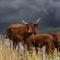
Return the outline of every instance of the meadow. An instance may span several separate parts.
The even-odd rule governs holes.
[[[20,53],[17,52],[17,50],[13,50],[13,47],[11,43],[11,49],[10,47],[10,43],[9,39],[4,39],[6,38],[2,35],[0,35],[0,60],[42,60],[42,53],[40,48],[37,49],[39,50],[37,55],[36,52],[34,48],[33,49],[32,53],[28,53],[30,52],[28,50],[27,54],[25,54],[24,49],[22,45],[20,47]],[[46,60],[60,60],[60,53],[57,54],[56,48],[53,56],[53,58],[50,54],[49,57],[46,53]]]

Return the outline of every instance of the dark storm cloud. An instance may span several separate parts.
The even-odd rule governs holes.
[[[8,17],[12,15],[15,15],[16,17],[25,18],[23,19],[33,18],[34,17],[35,18],[37,16],[33,16],[39,13],[41,13],[42,9],[43,10],[45,2],[47,0],[40,0],[42,1],[38,0],[1,0],[0,3],[0,18],[4,18],[3,20],[3,22],[5,18],[6,20],[6,17]],[[43,3],[43,1],[44,1],[44,2]],[[43,7],[43,8],[42,8],[42,7]]]
[[[60,23],[60,4],[59,0],[58,1],[56,0],[0,0],[0,22],[15,22],[20,20],[18,19],[23,19],[27,21],[27,20],[31,21],[29,20],[35,20],[41,17],[43,17],[43,19],[39,22],[41,22],[40,25],[47,26],[45,25],[50,26],[50,25],[55,26],[57,23]],[[58,20],[58,21],[57,22],[57,20]],[[58,24],[58,25],[59,25],[60,24]]]
[[[60,1],[60,0],[52,0],[55,1]]]

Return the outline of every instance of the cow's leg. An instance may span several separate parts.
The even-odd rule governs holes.
[[[56,50],[57,48],[57,55],[59,52],[59,47],[57,45]]]
[[[60,44],[59,46],[59,58],[60,56]]]
[[[57,55],[59,55],[59,47],[57,45]]]
[[[36,54],[38,54],[38,47],[36,47],[35,50],[36,50]]]
[[[36,54],[38,54],[38,43],[36,43],[35,46]]]
[[[55,46],[53,42],[52,49],[54,53],[55,50]]]
[[[50,57],[48,58],[52,57],[53,60],[54,56],[54,54],[53,56],[54,52],[52,49],[53,43],[50,39],[49,41],[48,39],[46,47],[48,56]]]
[[[28,48],[29,52],[31,55],[32,56],[33,49],[31,48],[33,47],[32,42],[28,42],[30,43],[28,44],[29,50]]]
[[[59,44],[57,48],[58,52],[60,52],[60,48]]]
[[[59,53],[60,51],[60,44],[59,46]]]
[[[17,41],[13,41],[13,50],[16,49],[17,43]]]
[[[58,44],[57,49],[57,55],[59,55],[60,57],[60,46]]]
[[[15,43],[13,41],[13,50],[16,49]]]
[[[29,50],[29,44],[27,44],[27,50]]]
[[[46,46],[47,54],[51,54],[49,53],[53,54],[54,50],[53,52],[54,48],[52,51],[53,42],[52,44],[52,41],[48,41],[46,44]]]

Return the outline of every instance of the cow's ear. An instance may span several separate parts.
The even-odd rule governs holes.
[[[39,24],[34,24],[35,27],[39,26],[37,25]]]

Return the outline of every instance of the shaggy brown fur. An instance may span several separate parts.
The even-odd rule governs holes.
[[[57,39],[56,44],[57,42],[56,46],[58,52],[59,51],[60,53],[60,32],[57,32],[56,35]]]
[[[53,42],[56,49],[57,47],[57,52],[60,51],[60,32],[55,32],[57,33],[48,33],[53,36]]]
[[[31,34],[36,34],[37,28],[37,24],[29,23],[27,24],[12,24],[8,26],[7,31],[7,35],[10,40],[12,40],[13,44],[13,48],[16,48],[16,44],[17,46],[19,42],[24,42],[24,38],[25,34],[28,34],[26,33]]]
[[[53,46],[52,48],[53,44],[53,37],[51,35],[47,34],[36,34],[38,35],[31,34],[33,35],[29,35],[31,36],[27,38],[26,41],[26,43],[30,46],[28,47],[32,47],[33,43],[35,43],[35,47],[40,46],[38,47],[42,48],[42,46],[46,45],[46,51],[49,55],[50,52],[53,53],[54,49],[52,51]]]

